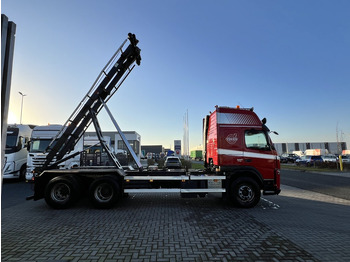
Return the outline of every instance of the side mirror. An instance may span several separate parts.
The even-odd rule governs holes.
[[[21,144],[22,142],[21,148],[26,148],[27,143],[26,142],[26,138],[25,137],[21,137]]]
[[[21,136],[19,136],[18,141],[17,147],[17,151],[21,150],[24,146],[23,141],[23,137]]]
[[[31,141],[28,141],[26,144],[27,151],[29,152],[30,151],[30,147]]]

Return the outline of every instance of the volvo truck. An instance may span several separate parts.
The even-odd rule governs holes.
[[[93,85],[63,126],[54,143],[52,141],[46,150],[48,153],[43,164],[34,169],[34,195],[27,198],[37,200],[44,199],[49,206],[56,209],[68,208],[82,197],[87,197],[96,208],[111,208],[127,194],[150,193],[178,193],[183,197],[204,197],[209,193],[220,193],[223,197],[237,206],[246,208],[253,207],[258,203],[262,194],[280,194],[280,167],[279,158],[269,135],[270,131],[267,127],[265,118],[261,120],[252,109],[216,107],[214,112],[204,117],[203,124],[205,170],[143,170],[142,165],[111,113],[106,103],[119,88],[126,78],[134,68],[135,64],[140,65],[141,57],[137,39],[134,34],[129,34],[127,40],[121,45],[101,72]],[[59,164],[67,160],[66,154],[70,151],[83,135],[92,122],[101,144],[110,156],[113,166],[83,167],[82,166],[70,169],[58,169]],[[133,170],[125,170],[104,140],[97,116],[102,109],[106,111],[124,142],[135,163]]]
[[[9,125],[7,129],[6,145],[5,152],[5,159],[3,169],[3,179],[23,179],[25,178],[27,162],[27,157],[28,153],[27,148],[27,142],[29,141],[32,131],[33,126],[25,125]]]

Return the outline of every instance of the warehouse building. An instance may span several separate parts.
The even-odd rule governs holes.
[[[138,157],[140,160],[141,154],[141,137],[137,132],[133,131],[123,131],[123,133],[131,146]],[[115,152],[117,152],[120,150],[124,150],[128,151],[125,145],[118,132],[116,131],[102,131],[102,135],[105,137],[110,137],[111,139],[111,144]],[[96,136],[96,132],[92,131],[93,132],[88,131],[90,132],[85,132],[84,137],[89,136]]]
[[[347,148],[346,142],[304,142],[300,143],[274,143],[276,149],[279,155],[280,155],[284,153],[291,153],[294,151],[301,151],[303,152],[308,149],[327,149],[330,154],[341,154],[342,150],[346,150]]]

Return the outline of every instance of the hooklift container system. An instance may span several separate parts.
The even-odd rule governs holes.
[[[133,193],[178,192],[183,197],[203,197],[208,193],[222,193],[223,197],[242,207],[253,207],[259,202],[262,190],[264,194],[276,194],[280,193],[279,184],[279,159],[268,134],[269,130],[265,125],[265,121],[260,121],[254,112],[241,109],[237,109],[217,107],[215,112],[207,116],[203,121],[203,127],[205,142],[205,171],[194,171],[190,172],[183,170],[172,171],[168,170],[145,171],[109,110],[106,103],[119,88],[136,64],[140,65],[141,57],[136,36],[130,33],[126,39],[102,71],[88,93],[75,110],[52,143],[47,148],[47,157],[45,163],[34,171],[34,195],[26,198],[37,200],[44,198],[48,205],[57,209],[66,208],[72,205],[81,197],[87,195],[96,208],[112,208],[124,194]],[[114,163],[114,167],[79,167],[67,170],[57,169],[58,165],[69,158],[74,157],[76,153],[68,154],[92,122],[100,142]],[[103,139],[102,133],[96,116],[102,108],[105,108],[113,123],[124,141],[138,168],[134,170],[124,170],[111,150]],[[122,50],[129,39],[129,44],[124,51]]]

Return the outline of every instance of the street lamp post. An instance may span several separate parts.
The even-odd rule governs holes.
[[[23,100],[24,96],[27,96],[21,92],[18,93],[22,96],[21,107],[20,122],[21,125],[22,123],[22,116],[23,104]]]

